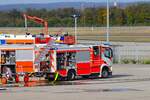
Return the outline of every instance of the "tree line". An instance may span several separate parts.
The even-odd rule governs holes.
[[[74,19],[70,16],[74,14],[79,14],[80,16],[78,19],[78,26],[87,27],[94,26],[92,27],[105,26],[106,24],[107,12],[106,8],[102,7],[98,8],[93,7],[93,8],[76,9],[74,8],[62,8],[49,10],[45,9],[33,9],[29,8],[24,11],[20,11],[16,9],[14,9],[7,11],[0,11],[0,27],[22,27],[24,26],[24,22],[23,13],[24,13],[28,14],[26,15],[37,16],[44,19],[49,22],[48,23],[49,27],[70,27],[74,26]],[[138,4],[130,5],[124,8],[120,7],[111,7],[110,10],[110,25],[113,26],[149,26],[150,24],[150,3],[140,3]],[[28,21],[28,26],[34,27],[38,27],[43,26],[38,24],[37,24],[32,21]]]

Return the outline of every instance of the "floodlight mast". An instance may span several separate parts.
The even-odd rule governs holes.
[[[110,9],[109,0],[107,0],[107,23],[106,36],[107,39],[106,40],[109,44],[110,41],[110,14],[109,16],[110,12]],[[114,1],[114,5],[116,8],[117,4],[117,0]]]
[[[77,38],[77,19],[81,16],[79,15],[75,14],[70,17],[74,18],[74,28],[75,40],[75,44],[77,44],[78,43]]]
[[[110,25],[109,20],[109,0],[107,0],[107,26],[106,35],[106,39],[107,37],[106,41],[109,42],[109,33],[110,29],[109,31],[110,27],[109,23]]]

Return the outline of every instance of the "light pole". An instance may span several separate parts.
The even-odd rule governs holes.
[[[110,35],[109,37],[110,33],[109,35],[110,31],[110,16],[109,18],[110,11],[109,0],[107,0],[107,30],[106,34],[107,40],[106,40],[109,44],[110,41],[109,39]],[[117,0],[114,0],[114,6],[117,6]]]
[[[25,30],[27,34],[28,30],[27,19],[27,18],[25,14],[22,16],[24,16],[25,26]]]
[[[80,15],[75,14],[70,17],[74,18],[74,28],[75,40],[75,44],[77,44],[77,20],[79,16],[80,18]]]
[[[107,40],[105,41],[109,42],[109,27],[110,29],[109,20],[109,0],[107,0],[107,29],[106,36]]]

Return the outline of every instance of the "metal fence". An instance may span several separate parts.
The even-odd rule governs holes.
[[[143,43],[139,44],[141,43],[137,44],[139,43],[131,43],[130,45],[130,43],[127,45],[128,44],[124,45],[126,44],[122,45],[113,45],[114,57],[114,63],[124,63],[128,64],[126,63],[141,64],[150,64],[150,44],[146,43],[145,44]]]
[[[121,26],[119,27],[110,27],[110,41],[120,41],[124,42],[128,41],[133,42],[150,42],[150,26]],[[78,27],[77,30],[77,38],[80,40],[88,40],[101,41],[105,41],[106,39],[106,27]],[[72,35],[74,35],[75,34],[74,27],[49,27],[49,34],[56,34],[66,32]],[[0,35],[1,33],[10,34],[25,34],[26,32],[25,28],[13,27],[0,27]],[[46,32],[44,30],[44,28],[40,27],[29,27],[28,30],[29,33],[34,34],[38,34],[42,32]]]

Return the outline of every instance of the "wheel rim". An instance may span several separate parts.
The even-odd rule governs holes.
[[[109,77],[108,76],[108,71],[106,70],[105,69],[102,73],[102,77],[105,78]]]
[[[75,76],[73,72],[71,74],[71,80],[73,80]]]
[[[69,72],[68,75],[68,80],[73,80],[75,78],[75,74],[73,72]]]

